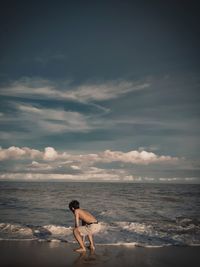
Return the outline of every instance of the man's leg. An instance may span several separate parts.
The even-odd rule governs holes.
[[[86,251],[85,244],[84,246],[83,240],[78,229],[79,228],[74,228],[74,232],[73,230],[74,236],[78,242],[80,246],[80,248],[75,250],[78,252],[82,252]]]
[[[88,234],[88,238],[90,243],[90,249],[93,250],[95,249],[94,245],[93,238],[92,234]]]

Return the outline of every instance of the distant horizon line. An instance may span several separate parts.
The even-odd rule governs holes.
[[[125,184],[129,183],[134,184],[174,184],[172,185],[176,184],[189,185],[187,184],[194,185],[200,185],[200,181],[193,182],[189,181],[188,182],[174,181],[117,181],[109,180],[105,181],[97,180],[90,181],[92,180],[53,180],[55,179],[41,180],[5,180],[1,179],[0,182],[11,182],[9,183],[15,182],[34,183],[46,183],[50,182],[54,183],[58,182],[59,183],[96,183],[118,183]]]

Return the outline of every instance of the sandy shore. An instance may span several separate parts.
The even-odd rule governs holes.
[[[142,267],[146,266],[161,267],[180,267],[191,267],[200,266],[200,247],[173,247],[153,248],[131,247],[106,245],[97,245],[94,254],[88,251],[84,254],[80,254],[72,250],[76,247],[76,245],[66,243],[48,242],[26,241],[0,241],[0,266],[5,267],[18,266],[22,267],[27,266],[27,267],[54,266],[58,267],[83,266],[127,267]]]

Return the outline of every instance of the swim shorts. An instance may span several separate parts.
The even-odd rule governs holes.
[[[100,224],[98,223],[90,223],[92,224],[87,224],[84,226],[79,226],[78,228],[81,235],[84,236],[91,234],[93,234],[97,233],[100,229]]]

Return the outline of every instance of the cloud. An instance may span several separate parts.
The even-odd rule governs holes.
[[[182,181],[187,182],[199,182],[199,178],[197,177],[187,177],[181,178],[183,177],[176,177],[164,178],[160,177],[162,178],[158,178],[158,181],[163,182],[176,182],[174,183],[179,182],[184,182]]]
[[[12,146],[7,149],[2,149],[0,146],[0,160],[20,159],[25,158],[37,158],[42,156],[42,152],[39,152],[41,151],[35,149],[31,149],[27,147],[23,147],[21,148],[13,146]]]
[[[58,154],[55,149],[51,147],[47,147],[42,151],[37,150],[26,147],[22,147],[22,148],[14,146],[11,146],[10,148],[4,149],[0,147],[0,160],[22,159],[35,159],[39,158],[47,161],[52,160],[58,159],[61,155],[62,158],[65,158],[65,153],[61,154],[58,155]]]
[[[55,172],[55,170],[52,172],[51,166],[49,164],[41,163],[34,161],[33,160],[30,167],[26,169],[25,168],[26,172],[14,172],[0,173],[0,180],[36,180],[34,181],[41,180],[62,180],[85,181],[129,181],[134,179],[134,177],[127,174],[129,173],[125,170],[113,169],[108,169],[108,170],[95,167],[89,167],[77,173],[70,173],[64,172],[66,173],[61,173]],[[71,167],[72,167],[73,170],[73,164]]]
[[[119,151],[113,151],[107,150],[102,153],[102,160],[106,162],[110,162],[117,161],[127,163],[140,164],[144,165],[153,163],[170,162],[172,163],[177,161],[178,159],[177,157],[165,156],[159,156],[152,152],[143,151],[139,151],[133,150],[135,151],[130,151],[126,153]]]
[[[138,84],[140,83],[135,83],[128,81],[124,81],[116,82],[113,81],[102,84],[83,85],[79,87],[78,86],[77,90],[73,91],[73,97],[77,99],[81,99],[87,101],[102,101],[112,99],[128,93],[131,92],[144,89],[150,86],[150,84],[148,83]]]
[[[22,112],[24,117],[31,120],[33,122],[38,125],[41,129],[52,132],[74,132],[83,131],[83,132],[88,130],[92,127],[89,124],[88,117],[78,112],[67,111],[59,109],[40,108],[29,105],[17,105],[18,109]]]
[[[156,164],[156,168],[163,168],[163,164],[165,164],[165,168],[169,168],[175,171],[171,173],[177,175],[176,171],[183,167],[188,162],[184,159],[170,156],[160,155],[146,151],[135,150],[127,152],[106,150],[102,152],[94,153],[75,154],[64,151],[58,151],[52,147],[47,147],[42,150],[33,149],[28,147],[17,147],[13,146],[6,149],[0,148],[0,159],[3,163],[4,168],[0,170],[0,179],[5,180],[52,180],[71,180],[76,181],[80,180],[87,181],[123,181],[146,182],[198,182],[198,179],[192,176],[188,177],[158,177],[145,176],[148,172],[143,172],[143,176],[140,177],[139,166],[142,166],[142,170],[148,165]]]
[[[54,148],[50,147],[46,147],[43,155],[43,159],[46,160],[54,160],[58,158],[58,154],[56,150]]]
[[[41,159],[45,161],[51,161],[59,159],[64,159],[68,158],[68,157],[66,153],[58,153],[55,149],[51,147],[47,147],[42,151],[26,147],[18,148],[20,147],[11,146],[10,148],[4,149],[0,147],[0,160],[10,160],[15,159],[13,160],[34,159]]]
[[[69,82],[65,82],[65,84],[61,85],[56,84],[50,81],[42,79],[36,79],[26,77],[20,80],[15,81],[11,83],[6,87],[1,88],[0,95],[21,97],[25,97],[33,99],[42,98],[48,99],[67,100],[71,100],[81,102],[99,101],[103,101],[116,98],[131,92],[142,90],[149,87],[151,85],[146,82],[136,82],[123,80],[119,81],[108,81],[108,82],[84,84],[78,86],[74,86]]]
[[[3,174],[0,174],[0,180],[35,180],[33,181],[42,180],[62,180],[85,181],[89,181],[89,180],[93,181],[97,180],[104,181],[120,181],[120,179],[119,175],[113,174],[88,174],[82,175],[84,174],[79,175],[69,174],[60,174],[52,173],[54,174],[36,173],[7,173]]]
[[[41,171],[53,170],[54,167],[49,164],[44,163],[40,163],[36,161],[31,161],[33,162],[29,165],[31,166],[28,166],[27,171],[38,171],[36,172]]]
[[[143,165],[155,163],[160,163],[164,162],[173,163],[178,161],[178,157],[165,156],[163,155],[159,156],[154,153],[145,151],[137,151],[137,150],[126,152],[106,150],[106,151],[95,154],[83,154],[78,155],[74,154],[69,154],[65,152],[58,152],[52,147],[47,147],[42,151],[25,147],[20,148],[13,146],[6,149],[0,148],[0,160],[17,159],[31,158],[32,159],[36,158],[40,158],[45,161],[49,161],[60,160],[70,159],[75,162],[88,165],[88,164],[92,164],[98,162],[119,162],[136,164]]]
[[[158,178],[158,179],[151,177],[143,177],[139,176],[129,175],[124,172],[118,173],[120,172],[114,171],[99,170],[91,172],[90,171],[83,174],[71,174],[49,173],[30,173],[32,172],[26,173],[1,173],[0,176],[0,180],[9,180],[14,181],[18,180],[29,181],[46,181],[50,180],[65,181],[101,181],[107,182],[105,181],[122,182],[120,181],[127,182],[136,182],[142,183],[140,182],[155,183],[159,182],[162,183],[199,183],[199,178],[197,177],[182,177],[162,178]]]
[[[80,170],[80,167],[75,165],[71,165],[71,168],[74,170]]]
[[[60,109],[42,108],[38,106],[28,105],[16,103],[11,103],[13,104],[12,108],[15,108],[15,114],[14,116],[9,113],[5,117],[0,117],[0,121],[4,123],[16,125],[16,132],[18,128],[22,127],[23,131],[20,130],[25,138],[31,138],[34,136],[41,136],[69,132],[87,132],[98,126],[92,124],[91,116],[87,116],[78,112],[72,111],[67,111]],[[8,133],[4,132],[2,134],[2,139],[10,139],[12,136],[12,132]],[[21,138],[19,134],[19,138]]]

